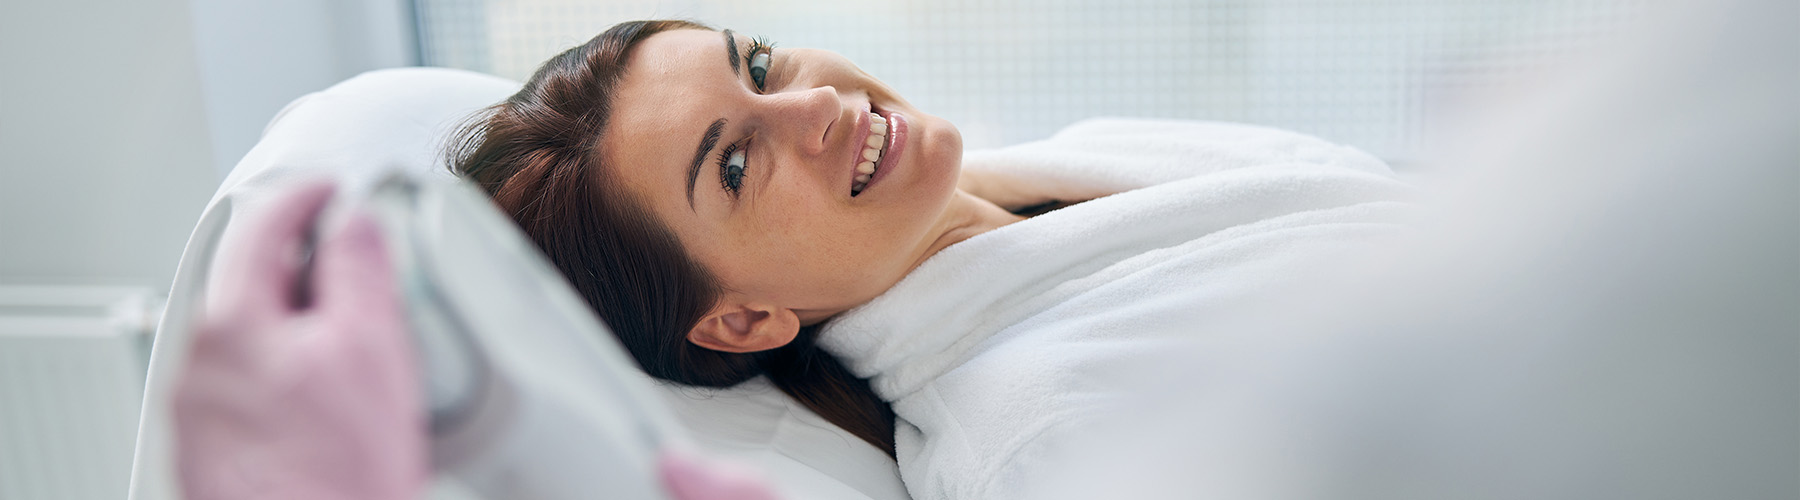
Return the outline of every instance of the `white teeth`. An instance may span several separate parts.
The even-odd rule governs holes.
[[[878,114],[870,112],[870,118],[869,135],[865,142],[865,148],[861,151],[861,155],[856,166],[857,175],[854,180],[851,192],[853,196],[858,194],[865,189],[876,170],[876,163],[880,158],[887,139],[886,135],[889,127],[886,119]]]

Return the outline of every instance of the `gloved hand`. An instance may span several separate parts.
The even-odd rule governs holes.
[[[323,183],[302,187],[244,226],[246,238],[219,263],[216,308],[206,313],[194,335],[186,368],[176,389],[174,407],[179,475],[187,498],[197,500],[230,499],[339,499],[394,500],[420,498],[429,476],[421,386],[387,254],[376,226],[365,215],[353,215],[345,228],[324,237],[315,250],[311,268],[301,267],[300,246],[334,191],[331,184]],[[746,468],[670,450],[658,464],[665,485],[676,500],[778,500],[766,484]]]
[[[752,471],[732,463],[708,459],[689,453],[676,450],[666,450],[660,458],[659,467],[665,485],[676,500],[780,500],[771,488]]]
[[[428,476],[427,445],[420,384],[389,260],[376,225],[366,216],[357,214],[340,230],[321,237],[310,268],[301,267],[301,244],[334,191],[332,184],[320,183],[299,188],[245,226],[236,251],[222,256],[212,309],[202,319],[173,402],[180,481],[189,499],[414,499],[423,491]]]

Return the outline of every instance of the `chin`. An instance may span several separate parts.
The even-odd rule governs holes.
[[[947,199],[955,190],[960,173],[963,145],[960,131],[950,122],[936,116],[919,113],[928,119],[918,121],[929,126],[923,128],[925,133],[920,135],[916,145],[927,154],[915,157],[913,167],[929,173],[929,179],[921,179],[922,183],[933,186],[932,192],[941,192],[943,198]]]

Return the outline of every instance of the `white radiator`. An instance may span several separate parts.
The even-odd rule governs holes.
[[[115,500],[126,497],[150,339],[163,304],[159,296],[143,288],[82,286],[0,286],[0,499]]]

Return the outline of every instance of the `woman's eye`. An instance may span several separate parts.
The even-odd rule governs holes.
[[[765,51],[756,54],[750,58],[749,69],[750,75],[758,90],[765,90],[765,81],[769,68],[771,56],[769,52]]]
[[[762,37],[754,38],[748,53],[748,71],[758,91],[766,91],[766,80],[772,61],[773,43]]]
[[[745,151],[735,145],[727,148],[722,155],[724,161],[720,166],[720,178],[722,187],[730,194],[735,196],[741,188],[747,161]]]

